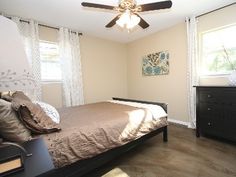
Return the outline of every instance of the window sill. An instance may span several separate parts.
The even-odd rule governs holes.
[[[58,83],[62,83],[62,81],[60,80],[42,80],[41,83],[43,84],[47,84]]]
[[[205,75],[201,75],[198,77],[203,78],[224,78],[229,76],[230,74],[231,73],[227,74],[219,74]]]

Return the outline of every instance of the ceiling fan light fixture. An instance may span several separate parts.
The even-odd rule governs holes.
[[[126,24],[130,19],[130,11],[128,10],[126,10],[120,17],[116,22],[116,24],[123,28],[124,28]]]
[[[131,13],[130,10],[127,9],[120,17],[116,22],[116,24],[120,26],[122,28],[126,27],[127,29],[131,29],[137,25],[138,25],[141,19],[136,15]]]
[[[139,24],[139,23],[141,19],[137,16],[138,15],[132,14],[130,18],[130,20],[128,24],[125,26],[129,29],[131,29]]]

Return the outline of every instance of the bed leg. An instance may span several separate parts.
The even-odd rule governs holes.
[[[167,127],[168,126],[164,127],[163,134],[163,141],[166,142],[168,141],[168,131]]]

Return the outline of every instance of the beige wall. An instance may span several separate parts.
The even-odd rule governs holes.
[[[186,78],[186,65],[187,55],[186,34],[185,23],[182,23],[175,26],[165,30],[128,44],[128,66],[127,70],[128,74],[128,96],[132,98],[164,102],[168,103],[169,118],[178,120],[183,121],[187,121],[187,94],[186,85],[187,87]],[[170,54],[170,72],[168,75],[152,76],[142,76],[142,57],[147,54],[155,52],[163,51],[164,50],[168,50]]]
[[[81,38],[81,45],[82,67],[83,74],[84,92],[85,102],[88,103],[107,100],[115,96],[122,97],[127,97],[127,72],[126,66],[127,56],[126,45],[119,43],[94,37],[83,35]]]
[[[84,87],[84,91],[85,103],[90,103],[110,99],[115,96],[118,97],[127,97],[127,74],[126,70],[127,52],[126,46],[127,45],[123,44],[85,35],[83,35],[80,40],[82,67],[82,71]],[[62,107],[62,83],[47,82],[42,84],[42,100],[57,107]],[[58,31],[50,28],[40,27],[39,31],[40,33],[40,39],[53,42],[57,42],[57,35]]]
[[[40,40],[42,40],[54,42],[58,42],[58,30],[56,29],[46,27],[42,26],[39,26],[39,36]]]
[[[63,107],[62,106],[62,84],[57,82],[57,83],[55,82],[53,83],[42,83],[42,101],[43,101],[52,105],[57,108]]]
[[[201,33],[204,32],[222,27],[222,26],[226,26],[234,24],[236,24],[236,4],[231,6],[230,6],[201,17],[198,20],[198,34],[200,38]],[[203,85],[228,85],[228,76],[219,76],[213,77],[215,76],[208,77],[204,76],[200,78],[200,84]]]

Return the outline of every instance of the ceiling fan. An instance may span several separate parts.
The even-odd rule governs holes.
[[[88,7],[104,9],[117,11],[119,14],[111,21],[106,25],[107,29],[112,27],[116,24],[123,28],[125,27],[129,30],[133,28],[134,26],[138,25],[144,29],[145,29],[150,26],[149,25],[144,19],[140,17],[139,12],[143,12],[157,10],[171,8],[172,4],[172,1],[170,0],[163,1],[150,3],[146,4],[137,5],[135,1],[136,0],[120,0],[120,2],[118,6],[117,7],[108,5],[85,2],[80,3],[84,7]]]

